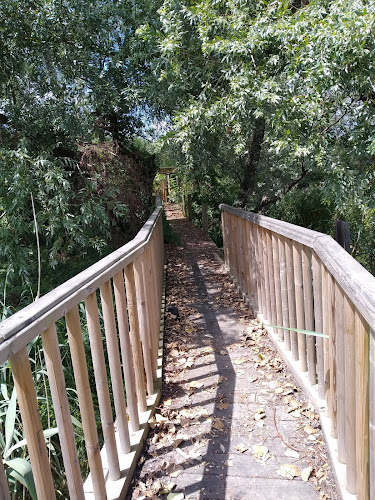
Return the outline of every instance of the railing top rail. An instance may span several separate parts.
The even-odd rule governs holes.
[[[72,307],[77,304],[137,257],[142,253],[162,212],[162,207],[157,207],[134,239],[67,281],[4,321],[0,323],[0,365],[8,359],[22,347],[26,345],[53,322],[58,320]]]
[[[313,250],[337,282],[372,329],[375,330],[375,277],[370,273],[335,241],[328,235],[278,220],[229,206],[225,204],[221,204],[220,209],[252,222],[273,232],[309,247]]]

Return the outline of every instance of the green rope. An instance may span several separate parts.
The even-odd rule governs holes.
[[[322,333],[314,332],[316,331],[311,331],[300,329],[284,327],[274,325],[270,325],[265,323],[262,323],[266,326],[274,328],[279,329],[297,332],[306,335],[310,335],[318,337],[329,338],[329,336]]]

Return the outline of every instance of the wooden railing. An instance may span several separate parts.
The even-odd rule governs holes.
[[[55,498],[55,488],[45,441],[27,346],[36,336],[41,335],[46,366],[70,498],[79,499],[95,497],[95,499],[118,498],[123,490],[130,457],[134,456],[134,437],[140,429],[141,416],[156,399],[154,383],[157,376],[157,367],[164,260],[162,218],[160,206],[132,241],[0,324],[0,365],[10,361],[38,499],[51,500]],[[77,452],[56,327],[56,322],[64,317],[81,417],[90,473],[88,478],[82,478]],[[95,380],[104,445],[101,452],[100,448],[89,378]],[[2,499],[10,498],[2,461],[0,459],[0,495]],[[84,346],[82,331],[83,320],[88,331],[90,347]],[[91,356],[94,373],[88,373],[86,355]],[[84,300],[85,320],[78,309]],[[110,376],[108,381],[105,353],[107,353]],[[114,405],[112,409],[110,395],[110,387]]]
[[[337,450],[330,450],[346,473],[338,480],[345,482],[346,491],[357,496],[359,500],[375,498],[375,279],[329,236],[290,224],[221,204],[225,263],[240,289],[258,316],[278,338],[277,342],[298,364],[299,372],[306,372],[309,385],[324,402],[325,414],[330,418],[330,433]],[[296,329],[322,333],[330,338],[318,337],[295,331]]]

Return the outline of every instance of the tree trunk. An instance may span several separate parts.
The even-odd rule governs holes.
[[[249,196],[255,188],[256,182],[256,177],[265,131],[265,118],[258,118],[255,123],[254,131],[248,144],[248,150],[243,163],[243,173],[240,185],[239,200],[241,206],[245,206],[248,200]]]

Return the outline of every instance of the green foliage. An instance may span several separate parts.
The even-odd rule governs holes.
[[[164,213],[163,211],[162,217],[163,223],[164,244],[172,243],[178,246],[181,246],[181,240],[179,236],[174,232],[170,224],[167,220]]]

